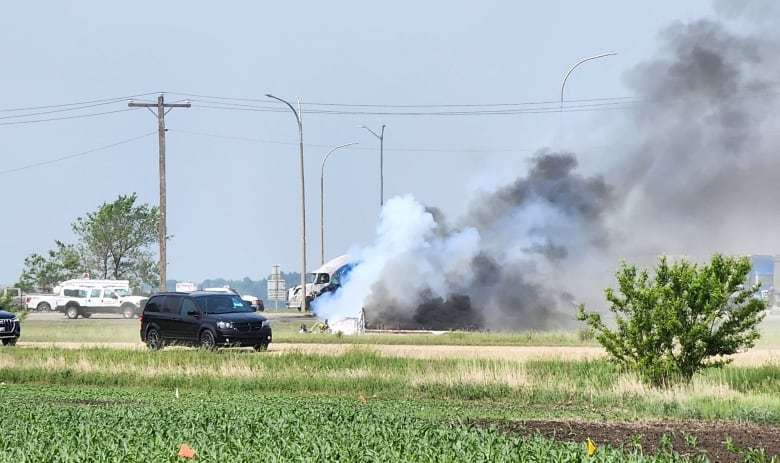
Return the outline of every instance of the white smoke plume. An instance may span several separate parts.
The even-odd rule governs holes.
[[[633,263],[652,264],[661,253],[682,254],[700,260],[715,252],[731,254],[771,254],[780,251],[780,241],[774,235],[780,220],[777,210],[780,163],[777,109],[778,42],[776,28],[762,27],[760,34],[736,33],[712,19],[675,24],[661,31],[658,52],[625,75],[637,103],[615,130],[614,145],[622,147],[604,158],[601,175],[580,175],[575,153],[539,150],[515,181],[475,195],[465,215],[449,223],[437,209],[426,207],[408,196],[390,199],[383,210],[374,244],[349,253],[358,264],[340,291],[314,301],[314,309],[323,319],[354,315],[364,307],[369,324],[391,328],[555,329],[572,325],[575,303],[601,294],[621,258]],[[719,5],[734,15],[734,2]],[[755,8],[744,10],[743,18],[755,13]]]

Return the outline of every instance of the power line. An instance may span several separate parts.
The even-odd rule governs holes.
[[[102,115],[118,113],[137,110],[133,108],[127,108],[125,109],[115,110],[96,113],[92,113],[79,115],[67,116],[51,118],[31,120],[22,121],[0,122],[0,126],[13,125],[27,124],[45,122],[64,120],[98,116]]]
[[[7,112],[26,111],[46,109],[57,108],[72,106],[77,106],[94,104],[99,103],[110,103],[124,101],[129,99],[151,95],[155,93],[145,93],[143,94],[126,96],[107,99],[93,100],[81,102],[60,104],[42,106],[7,109],[0,109],[0,112]]]
[[[55,109],[50,110],[31,113],[22,114],[6,116],[0,116],[0,119],[12,119],[29,117],[47,114],[60,113],[60,112],[75,111],[83,109],[114,104],[120,100],[115,100],[113,101],[105,102],[69,108]]]
[[[514,103],[465,104],[438,104],[414,105],[363,104],[328,103],[314,102],[301,102],[301,106],[326,106],[349,107],[401,108],[446,108],[469,107],[489,107],[512,106],[542,105],[545,104],[559,104],[560,100],[552,100],[548,101],[537,101]],[[242,98],[179,93],[171,93],[169,94],[184,96],[193,99],[201,98],[208,99],[249,102],[272,103],[272,100],[264,99]],[[570,103],[578,103],[604,101],[629,100],[633,100],[634,97],[627,96],[623,97],[613,97],[570,100],[566,101]]]
[[[59,162],[78,157],[104,150],[128,143],[153,135],[158,132],[154,131],[142,135],[107,145],[73,154],[20,167],[4,170],[0,170],[0,175],[16,172],[42,166]]]
[[[503,115],[534,114],[557,113],[561,112],[561,107],[557,104],[544,107],[534,108],[483,110],[439,111],[356,111],[313,109],[309,109],[305,114],[342,115],[373,115],[396,116],[480,116]],[[241,104],[201,101],[192,99],[193,107],[223,110],[263,112],[282,112],[282,108]],[[633,102],[607,102],[564,106],[563,112],[588,112],[621,109],[625,109],[634,104]]]
[[[396,108],[432,108],[483,107],[523,106],[554,104],[559,104],[559,101],[539,101],[531,102],[509,103],[473,104],[439,104],[417,105],[399,105],[377,104],[356,104],[326,103],[310,102],[304,104],[314,106],[358,107]],[[628,100],[633,100],[634,97],[627,96],[625,97],[610,97],[589,99],[569,100],[567,101],[574,103],[605,101]]]
[[[612,97],[566,100],[562,107],[560,100],[527,101],[516,103],[460,104],[391,105],[387,104],[356,104],[313,102],[301,102],[307,114],[371,116],[485,116],[531,114],[542,114],[566,112],[572,113],[623,110],[640,105],[668,105],[674,101],[651,101],[628,96]],[[179,95],[192,97],[198,107],[212,109],[253,111],[264,112],[283,112],[282,108],[268,106],[272,101],[254,98],[243,98],[196,94],[173,93]],[[760,97],[768,93],[774,95],[779,93],[774,87],[742,92],[738,97]],[[364,110],[345,110],[336,108],[352,108]],[[409,111],[409,109],[421,109],[418,111]],[[373,111],[365,110],[371,108],[377,109]],[[442,111],[442,109],[452,109],[449,111]]]
[[[435,148],[385,148],[385,151],[400,152],[419,152],[442,153],[475,153],[528,152],[536,151],[536,149],[525,148],[509,149],[457,149]],[[176,132],[186,134],[213,138],[234,140],[266,144],[291,145],[298,145],[298,142],[287,142],[249,137],[234,136],[176,129],[168,129],[169,132]],[[333,145],[323,144],[305,144],[306,147],[315,148],[329,148]],[[375,151],[375,148],[367,147],[350,147],[351,150]]]

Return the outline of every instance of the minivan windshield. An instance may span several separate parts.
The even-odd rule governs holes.
[[[254,312],[254,309],[244,301],[237,295],[227,293],[221,294],[201,296],[196,299],[202,313],[207,314],[220,314],[242,312]]]

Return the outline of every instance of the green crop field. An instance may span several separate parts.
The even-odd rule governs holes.
[[[604,357],[496,356],[494,352],[535,349],[534,344],[564,347],[568,352],[594,348],[595,343],[578,333],[447,333],[436,335],[386,335],[346,336],[296,333],[297,319],[278,320],[274,325],[277,345],[289,342],[292,347],[260,353],[247,349],[209,351],[176,347],[152,352],[139,344],[137,319],[41,320],[25,320],[21,345],[0,347],[0,462],[186,461],[176,454],[183,443],[197,451],[192,461],[414,462],[621,461],[707,461],[703,451],[728,449],[734,459],[717,461],[772,461],[759,447],[737,446],[730,433],[780,435],[780,360],[775,355],[777,325],[765,325],[759,359],[697,374],[692,383],[664,390],[649,388],[631,374],[619,370]],[[631,426],[659,422],[674,427],[655,436],[639,430],[627,433],[619,446],[599,439],[596,453],[589,457],[585,440],[607,424],[627,423]],[[589,432],[559,431],[552,435],[523,429],[527,420],[560,420],[564,423],[590,422]],[[705,448],[705,432],[721,433]],[[467,355],[479,349],[491,349],[486,357]],[[113,347],[83,347],[82,343],[107,343]],[[683,430],[694,422],[702,434]],[[339,349],[320,349],[314,342]],[[691,447],[681,454],[681,441]],[[427,350],[438,354],[420,355]]]
[[[482,462],[489,463],[532,461],[583,462],[587,455],[585,443],[570,442],[562,443],[536,435],[521,437],[501,432],[497,426],[483,427],[454,416],[445,404],[428,404],[405,400],[368,400],[307,396],[224,393],[218,390],[185,392],[176,397],[172,391],[80,389],[5,385],[0,401],[5,411],[2,420],[4,439],[0,440],[0,460],[11,462],[144,462],[183,461],[176,452],[183,443],[196,451],[194,461],[265,462]],[[594,462],[662,462],[689,461],[670,451],[650,456],[603,446]]]

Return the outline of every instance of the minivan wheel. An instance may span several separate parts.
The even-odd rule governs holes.
[[[259,352],[263,351],[267,351],[269,345],[266,343],[262,343],[264,344],[258,344],[254,346],[254,350]]]
[[[8,345],[12,346],[16,344],[18,339],[19,338],[6,338],[1,340],[3,345]]]
[[[147,345],[150,349],[154,350],[158,350],[162,348],[162,343],[159,331],[155,328],[148,328],[146,336]]]
[[[66,310],[66,314],[69,319],[75,319],[79,316],[79,311],[77,306],[68,306]]]
[[[216,347],[216,343],[214,334],[210,330],[206,329],[201,334],[199,338],[200,346],[205,349],[210,350],[214,350]]]
[[[135,315],[135,307],[129,304],[125,305],[122,309],[122,314],[125,319],[129,319],[134,317]]]

